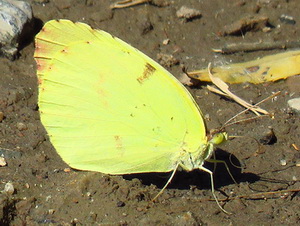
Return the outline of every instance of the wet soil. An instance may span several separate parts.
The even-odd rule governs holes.
[[[0,225],[195,225],[296,225],[300,223],[300,197],[298,192],[266,193],[300,188],[300,170],[299,163],[300,153],[293,144],[300,146],[300,132],[299,115],[291,111],[287,105],[287,99],[300,96],[296,78],[260,85],[244,84],[230,85],[231,90],[243,99],[256,103],[277,91],[281,91],[281,95],[263,103],[261,107],[272,113],[274,117],[265,117],[231,126],[226,129],[231,136],[240,136],[220,146],[216,151],[216,158],[226,161],[237,183],[233,182],[222,164],[218,164],[214,172],[216,193],[223,207],[234,214],[228,216],[218,208],[211,194],[209,177],[206,173],[196,170],[192,172],[178,172],[169,186],[154,204],[150,202],[167,180],[170,174],[144,174],[113,176],[95,172],[72,171],[60,158],[51,144],[39,119],[37,100],[37,88],[36,65],[33,58],[34,43],[32,42],[21,50],[19,59],[12,62],[6,59],[0,59],[0,110],[5,115],[0,124],[0,151],[8,164],[0,168],[0,191],[4,190],[6,184],[11,183],[14,188],[13,194],[4,192],[0,193]],[[110,11],[109,6],[113,1],[80,0],[68,1],[51,0],[44,4],[37,3],[43,1],[31,1],[35,17],[43,22],[53,19],[66,19],[85,22],[96,28],[105,30],[131,44],[154,59],[158,60],[158,54],[170,54],[180,62],[168,68],[177,78],[182,72],[183,66],[190,70],[205,68],[210,61],[215,65],[244,61],[283,51],[279,50],[221,55],[212,52],[211,48],[221,48],[225,43],[243,42],[296,40],[300,31],[299,3],[295,0],[254,1],[233,1],[213,0],[209,1],[185,0],[166,1],[169,5],[142,4],[134,7]],[[217,128],[244,108],[229,100],[207,91],[205,83],[195,87],[189,88],[204,114],[209,128]],[[267,16],[272,27],[268,32],[264,30],[250,31],[241,35],[220,37],[218,33],[226,26],[247,15]],[[176,12],[182,5],[199,10],[203,16],[185,22],[176,16]],[[272,128],[277,139],[269,144],[262,144],[259,140],[265,137],[268,127]],[[295,18],[296,24],[282,23],[279,18],[283,13]],[[163,44],[164,39],[171,39],[168,45]],[[213,171],[214,165],[207,165]],[[248,117],[254,116],[249,112]]]

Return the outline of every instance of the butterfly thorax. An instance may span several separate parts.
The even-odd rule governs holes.
[[[213,135],[209,141],[205,144],[201,144],[197,150],[196,152],[188,152],[184,150],[181,152],[181,156],[179,166],[183,169],[187,171],[191,171],[194,169],[199,169],[203,165],[205,161],[210,159],[213,153],[215,144],[216,145],[218,145],[226,141],[228,136],[226,132],[221,132]]]

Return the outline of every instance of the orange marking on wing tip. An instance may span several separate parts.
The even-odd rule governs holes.
[[[35,47],[34,57],[37,57],[41,54],[42,50],[41,46],[37,45]]]
[[[37,69],[39,71],[43,70],[44,68],[44,64],[42,63],[40,63],[40,61],[36,59]]]
[[[40,54],[45,52],[47,53],[49,51],[46,44],[45,43],[41,43],[38,41],[36,42],[35,43],[35,56],[37,53]]]
[[[38,83],[40,86],[43,82],[43,79],[39,78],[38,79]]]
[[[52,32],[50,28],[49,30],[48,27],[44,26],[40,31],[40,33],[51,33]]]

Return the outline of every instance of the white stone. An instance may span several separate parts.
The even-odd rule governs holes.
[[[291,108],[296,111],[300,112],[300,98],[296,98],[288,100],[288,102],[287,102],[290,108]]]
[[[32,11],[31,7],[29,3],[24,1],[10,0],[0,0],[0,42],[1,50],[2,54],[9,58],[13,59],[16,54],[18,50],[18,44],[19,40],[18,39],[22,32],[25,24],[31,20],[33,16],[32,15]]]
[[[6,183],[3,191],[4,193],[12,195],[13,194],[15,189],[14,188],[13,184],[9,182],[7,183]]]

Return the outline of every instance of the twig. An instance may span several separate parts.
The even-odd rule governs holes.
[[[300,189],[290,189],[286,190],[276,191],[264,192],[253,194],[245,195],[241,195],[233,197],[230,197],[226,200],[231,199],[241,198],[248,199],[266,199],[266,197],[264,196],[271,195],[280,194],[284,193],[295,192],[299,192],[300,190]]]
[[[113,4],[111,4],[110,8],[113,9],[120,8],[124,8],[133,6],[138,5],[144,3],[151,2],[151,0],[123,0],[125,1],[120,1]]]
[[[225,96],[228,96],[239,104],[250,110],[256,114],[256,115],[260,115],[259,113],[265,114],[269,114],[267,111],[261,108],[256,105],[253,105],[249,103],[232,93],[229,89],[228,85],[219,78],[215,77],[211,74],[210,69],[211,64],[209,64],[208,67],[209,76],[214,85],[215,85],[220,89],[219,93],[225,93]]]
[[[242,111],[231,118],[225,122],[223,127],[225,127],[226,125],[226,127],[231,125],[232,124],[238,123],[243,121],[244,120],[237,121],[239,122],[234,122],[229,124],[230,120],[231,121],[240,115],[248,111],[250,109],[246,109]],[[257,106],[262,103],[281,94],[281,91],[279,91],[262,100],[254,105],[255,106]],[[244,119],[246,120],[250,120],[258,118],[256,117],[252,117],[254,118]]]
[[[231,197],[227,197],[223,199],[220,199],[218,200],[222,202],[236,199],[248,199],[253,200],[264,199],[268,198],[265,196],[272,195],[280,194],[284,193],[299,192],[300,192],[300,189],[290,189],[286,190],[275,191],[265,192],[257,193],[246,195],[239,195]],[[213,199],[207,199],[205,200],[214,201],[214,199]]]
[[[249,52],[263,50],[283,49],[294,48],[299,48],[300,46],[300,41],[285,41],[269,42],[265,42],[259,41],[261,42],[247,43],[235,43],[227,44],[223,47],[219,49],[212,49],[213,53],[214,52],[225,54],[229,54],[239,52]]]

